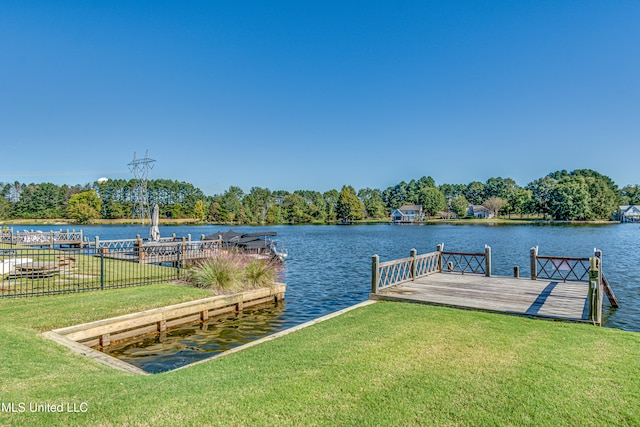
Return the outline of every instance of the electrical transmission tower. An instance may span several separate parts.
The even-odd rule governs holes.
[[[134,201],[133,199],[132,220],[140,219],[143,226],[147,217],[150,221],[151,215],[148,200],[147,182],[149,170],[153,168],[155,160],[148,158],[148,150],[147,150],[143,159],[137,159],[135,151],[133,160],[128,165],[130,170],[133,174],[136,181],[133,195]]]

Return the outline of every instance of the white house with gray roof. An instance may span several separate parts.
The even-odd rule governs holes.
[[[621,205],[615,215],[615,219],[624,222],[640,222],[640,205]]]
[[[391,221],[398,224],[401,223],[409,223],[422,222],[424,217],[424,213],[421,205],[404,205],[392,211],[391,217]]]
[[[482,205],[474,205],[472,204],[468,206],[467,212],[467,216],[484,219],[493,218],[493,213],[489,209]]]

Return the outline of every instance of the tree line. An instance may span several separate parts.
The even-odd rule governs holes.
[[[432,177],[427,176],[407,182],[402,181],[383,190],[367,188],[357,190],[349,185],[323,192],[309,190],[285,191],[272,191],[267,188],[253,187],[247,192],[236,186],[232,186],[221,194],[209,196],[190,183],[163,179],[149,180],[147,184],[148,203],[159,205],[161,218],[188,218],[217,223],[250,224],[290,224],[313,223],[323,224],[359,220],[387,220],[393,210],[404,205],[422,205],[426,217],[466,217],[469,205],[483,205],[497,216],[536,215],[543,218],[561,220],[585,220],[610,219],[620,205],[640,204],[640,185],[629,185],[619,188],[611,178],[589,169],[570,170],[556,171],[520,187],[512,178],[492,177],[485,182],[475,181],[465,184],[442,184],[438,186]],[[49,183],[0,183],[0,219],[68,219],[83,223],[98,219],[133,219],[137,188],[136,180],[115,179],[91,184],[68,186]]]

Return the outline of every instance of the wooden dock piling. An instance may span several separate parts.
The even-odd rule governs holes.
[[[485,276],[490,278],[491,274],[491,247],[487,245],[485,245]]]

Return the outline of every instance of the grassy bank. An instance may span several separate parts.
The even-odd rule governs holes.
[[[0,393],[3,403],[26,404],[25,413],[0,412],[0,425],[98,425],[103,426],[138,425],[510,425],[640,425],[640,334],[583,325],[551,322],[427,306],[380,302],[221,359],[178,371],[143,377],[116,371],[41,338],[40,331],[205,296],[204,290],[168,285],[152,286],[52,297],[0,300]],[[81,406],[86,412],[29,412],[29,403]]]

